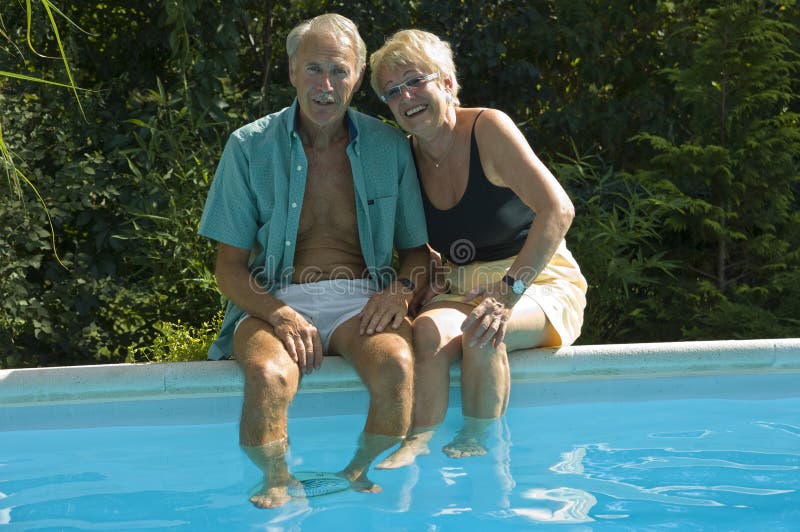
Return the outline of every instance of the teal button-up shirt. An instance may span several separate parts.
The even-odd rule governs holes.
[[[234,247],[251,250],[249,265],[254,278],[268,291],[291,282],[295,247],[307,176],[307,162],[300,137],[295,128],[298,105],[296,99],[292,106],[257,120],[235,131],[229,138],[214,176],[199,227],[199,234]],[[420,246],[428,241],[418,181],[407,138],[400,130],[349,108],[346,115],[351,140],[346,149],[352,171],[356,198],[355,205],[362,254],[370,275],[381,286],[394,276],[391,270],[393,248],[404,249]],[[218,338],[209,349],[208,358],[216,360],[231,357],[234,326],[244,312],[229,301]]]

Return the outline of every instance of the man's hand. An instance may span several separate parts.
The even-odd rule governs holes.
[[[317,328],[312,325],[301,315],[289,307],[285,305],[276,310],[269,318],[269,323],[273,326],[274,334],[283,344],[289,355],[298,365],[302,373],[309,374],[313,371],[320,369],[323,361],[323,345]]]
[[[463,301],[468,302],[481,297],[480,302],[464,321],[461,327],[464,342],[471,347],[477,346],[482,347],[491,341],[493,346],[497,348],[503,340],[507,327],[507,323],[511,314],[513,305],[519,297],[513,294],[506,283],[502,281],[476,288],[465,294]]]
[[[393,329],[398,329],[408,313],[410,300],[413,296],[413,292],[401,284],[395,281],[383,290],[373,295],[359,314],[360,322],[360,334],[372,335],[376,332],[382,332],[390,324]]]

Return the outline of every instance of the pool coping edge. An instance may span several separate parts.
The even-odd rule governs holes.
[[[508,357],[513,382],[559,381],[716,374],[800,372],[800,338],[590,345],[545,349],[531,349],[514,352]],[[234,361],[204,361],[195,362],[99,365],[0,370],[0,405],[9,406],[53,402],[97,400],[119,400],[198,395],[241,395],[243,386],[242,374]],[[355,371],[340,357],[326,357],[322,370],[305,377],[299,393],[317,393],[348,390],[365,390]],[[460,368],[455,364],[451,371],[451,383],[458,385]]]

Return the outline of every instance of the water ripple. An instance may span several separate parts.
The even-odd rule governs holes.
[[[795,436],[800,437],[800,427],[788,424],[771,422],[766,422],[761,421],[753,423],[760,427],[769,429],[778,430],[789,434]]]
[[[554,511],[546,507],[530,508],[512,508],[510,511],[516,514],[538,522],[569,523],[581,523],[595,521],[587,514],[598,501],[591,493],[583,490],[567,487],[560,487],[552,489],[533,489],[527,490],[520,495],[527,499],[541,501],[554,501],[563,503],[562,507]]]

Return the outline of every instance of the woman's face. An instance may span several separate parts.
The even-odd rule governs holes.
[[[380,85],[387,103],[397,122],[405,131],[416,135],[438,127],[443,123],[447,104],[447,93],[441,82],[447,80],[441,80],[436,73],[432,73],[430,69],[414,65],[391,68],[383,68],[379,77]]]

